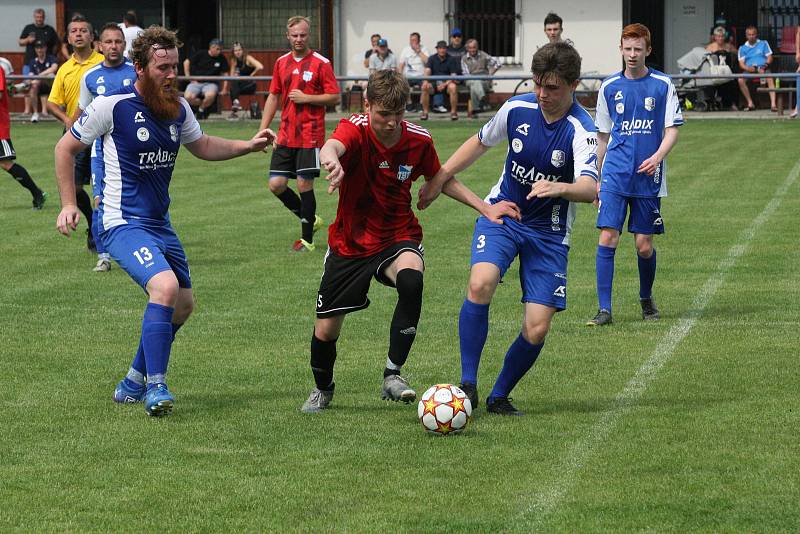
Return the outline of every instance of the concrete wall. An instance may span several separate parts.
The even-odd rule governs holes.
[[[33,10],[40,7],[44,9],[46,17],[45,22],[59,31],[55,22],[55,0],[45,0],[32,3],[21,0],[0,0],[0,10],[2,14],[0,18],[0,51],[15,51],[24,52],[24,48],[18,45],[18,38],[25,25],[33,22]]]

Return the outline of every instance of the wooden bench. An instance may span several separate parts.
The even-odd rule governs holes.
[[[783,95],[788,93],[789,97],[789,104],[788,109],[793,109],[792,102],[792,95],[796,92],[796,88],[792,87],[768,88],[770,87],[756,87],[756,93],[775,93],[777,97],[776,102],[778,110],[778,115],[783,115],[785,110]]]

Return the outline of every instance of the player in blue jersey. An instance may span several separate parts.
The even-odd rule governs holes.
[[[102,139],[105,171],[98,213],[101,237],[112,257],[147,293],[148,300],[143,319],[140,345],[130,369],[114,392],[113,400],[122,403],[144,401],[146,414],[156,416],[171,413],[174,401],[165,382],[171,347],[176,333],[191,313],[194,304],[187,260],[180,241],[172,228],[168,211],[170,201],[168,189],[180,145],[184,144],[191,153],[204,160],[223,160],[262,150],[276,137],[271,130],[261,130],[250,141],[237,141],[207,136],[201,130],[186,101],[179,96],[176,85],[179,43],[174,32],[152,25],[135,40],[131,54],[137,78],[134,84],[113,95],[97,97],[56,145],[56,170],[62,206],[57,222],[58,231],[67,236],[77,227],[80,215],[76,205],[73,166],[74,156],[97,139]]]
[[[515,97],[506,102],[492,120],[455,152],[432,181],[421,188],[418,208],[425,208],[438,193],[437,186],[464,170],[493,146],[508,140],[509,148],[501,178],[484,201],[494,204],[506,200],[518,206],[520,218],[506,217],[498,225],[481,216],[476,223],[472,243],[470,280],[459,318],[462,375],[461,386],[476,408],[478,402],[477,375],[481,354],[487,337],[489,306],[498,284],[515,258],[519,257],[524,314],[521,332],[506,353],[503,367],[487,400],[487,412],[505,415],[523,415],[510,402],[509,393],[533,365],[541,351],[554,314],[566,308],[567,259],[571,229],[575,214],[575,202],[592,202],[595,198],[597,174],[596,163],[597,136],[595,126],[589,114],[574,101],[574,93],[580,73],[581,57],[569,43],[555,42],[542,47],[534,54],[532,64],[534,93]]]
[[[136,73],[132,63],[123,56],[126,43],[122,29],[115,23],[108,23],[100,31],[100,48],[104,58],[103,62],[89,69],[83,76],[80,83],[79,108],[83,112],[96,96],[112,94],[121,89],[132,85],[136,79]],[[93,270],[97,272],[107,272],[111,269],[110,255],[106,250],[99,233],[100,221],[97,212],[104,173],[102,147],[102,142],[98,138],[92,146],[91,160],[92,192],[94,207],[91,232],[95,242],[98,260]]]
[[[625,70],[604,80],[599,91],[596,112],[596,121],[598,129],[598,165],[601,171],[597,226],[600,230],[596,259],[597,290],[599,305],[598,313],[586,324],[592,326],[612,324],[612,286],[614,270],[614,258],[625,218],[628,214],[628,231],[635,236],[640,284],[640,303],[644,320],[658,320],[659,312],[653,299],[652,290],[656,272],[656,253],[653,247],[653,235],[665,232],[660,207],[661,197],[667,196],[666,167],[665,159],[677,141],[678,135],[677,127],[683,124],[681,109],[674,86],[667,75],[647,67],[644,62],[651,51],[651,38],[648,28],[640,24],[630,24],[622,30],[620,49],[625,65]]]

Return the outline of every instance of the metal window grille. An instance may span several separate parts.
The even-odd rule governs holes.
[[[222,37],[226,43],[241,41],[247,49],[288,49],[286,35],[286,22],[291,16],[300,15],[308,17],[313,22],[309,44],[311,48],[318,48],[319,12],[317,0],[225,0],[224,7],[220,10]]]
[[[790,27],[800,25],[800,0],[759,0],[758,8],[759,12],[758,22],[759,38],[766,40],[770,43],[773,48],[773,52],[777,53],[782,46],[783,30],[784,27]],[[742,39],[745,33],[742,30]]]
[[[520,56],[522,47],[521,34],[520,0],[450,0],[450,11],[447,15],[450,30],[457,27],[461,29],[464,35],[464,43],[468,39],[473,38],[477,39],[481,49],[496,57],[504,64],[521,64]]]

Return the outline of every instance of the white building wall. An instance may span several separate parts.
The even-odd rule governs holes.
[[[18,39],[25,25],[33,23],[33,10],[40,7],[45,10],[45,23],[55,28],[55,0],[44,0],[33,3],[20,0],[0,0],[0,40],[0,51],[17,51],[24,52],[25,48],[18,45]]]
[[[583,58],[583,72],[612,73],[622,68],[618,47],[622,23],[622,0],[580,0],[569,2],[542,2],[530,0],[519,0],[521,19],[520,31],[521,65],[506,65],[497,74],[529,74],[531,57],[538,47],[547,42],[543,30],[543,21],[548,12],[555,11],[564,19],[564,37],[572,40]],[[370,34],[379,33],[388,40],[390,48],[397,54],[408,44],[408,35],[415,30],[422,35],[422,44],[435,54],[435,43],[441,39],[447,40],[447,0],[340,0],[342,28],[335,32],[335,38],[340,39],[342,55],[336,71],[348,75],[366,75],[367,71],[362,64],[364,53],[370,46]],[[512,92],[517,81],[498,81],[495,90],[501,92]]]

